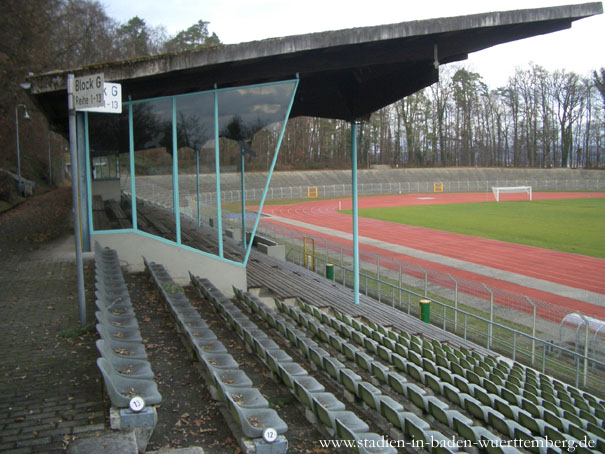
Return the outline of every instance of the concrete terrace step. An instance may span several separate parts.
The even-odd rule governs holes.
[[[118,453],[123,454],[138,454],[138,449],[134,432],[124,432],[120,431],[116,432],[107,432],[99,436],[94,437],[80,438],[74,441],[68,448],[68,454],[114,454]]]
[[[81,438],[73,442],[69,447],[68,454],[139,454],[136,442],[135,436],[133,432],[107,432],[100,436],[84,438]],[[156,451],[147,451],[148,454],[204,454],[202,447],[187,447],[189,448],[169,449],[163,449]]]
[[[147,454],[204,454],[203,448],[199,447],[188,447],[190,448],[168,449],[164,449],[157,451],[148,451]]]
[[[518,169],[496,168],[443,168],[409,169],[358,169],[358,184],[385,183],[411,183],[477,181],[500,183],[507,181],[533,181],[538,185],[542,182],[572,180],[602,180],[598,170],[568,169]],[[330,171],[277,171],[273,173],[270,188],[304,187],[342,185],[351,185],[351,170],[332,170]],[[241,187],[241,177],[239,173],[221,173],[221,191],[238,191]],[[254,188],[263,189],[267,178],[267,172],[246,172],[246,187],[250,189]],[[171,175],[138,178],[142,184],[170,187]],[[203,182],[200,183],[200,191],[213,193],[217,190],[214,173],[204,174]],[[191,169],[192,174],[181,176],[182,189],[195,195],[195,175]]]

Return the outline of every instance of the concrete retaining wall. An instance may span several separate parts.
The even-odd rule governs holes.
[[[93,235],[93,242],[97,240],[102,247],[109,247],[118,251],[120,261],[126,264],[130,270],[135,272],[144,270],[143,254],[148,261],[154,261],[163,265],[177,284],[186,286],[189,282],[189,272],[195,275],[203,276],[211,280],[216,287],[226,296],[233,297],[233,286],[240,288],[247,288],[247,277],[245,268],[221,260],[211,256],[190,251],[166,243],[159,240],[134,233],[116,233],[112,234],[99,234]]]

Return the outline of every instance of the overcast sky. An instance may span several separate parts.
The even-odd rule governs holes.
[[[210,23],[209,30],[216,33],[223,43],[231,44],[291,35],[363,26],[367,26],[477,13],[584,3],[576,0],[400,0],[306,0],[300,1],[270,0],[101,0],[109,16],[121,22],[125,22],[136,15],[144,19],[148,25],[155,26],[163,25],[170,35],[187,28],[201,19]],[[571,29],[490,48],[470,55],[467,64],[473,70],[480,73],[492,88],[504,85],[517,67],[526,68],[530,61],[543,66],[550,70],[564,69],[586,75],[592,70],[605,66],[605,14],[574,22]]]

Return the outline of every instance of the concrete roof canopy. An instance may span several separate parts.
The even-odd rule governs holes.
[[[124,99],[130,96],[134,100],[209,90],[216,84],[220,88],[278,81],[299,76],[300,82],[290,117],[303,115],[348,120],[365,119],[373,112],[436,82],[438,78],[438,65],[464,60],[470,53],[508,42],[570,28],[573,21],[603,13],[601,2],[481,14],[314,33],[156,56],[94,65],[67,71],[60,71],[30,76],[31,92],[57,130],[67,131],[66,74],[73,73],[77,76],[103,72],[106,81],[121,82]]]

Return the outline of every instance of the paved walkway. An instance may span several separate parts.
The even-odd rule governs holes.
[[[78,336],[79,322],[73,237],[66,237],[39,250],[16,254],[5,254],[0,265],[0,451],[7,454],[62,453],[75,436],[100,434],[105,428],[104,390],[95,361],[98,353],[94,345],[95,333]],[[89,308],[88,315],[94,317],[94,310]],[[91,296],[87,301],[95,301]]]
[[[58,453],[87,454],[127,454],[132,446],[127,433],[116,434],[107,427],[109,404],[96,362],[99,354],[95,346],[97,335],[94,329],[82,330],[78,308],[74,239],[71,219],[71,188],[58,188],[30,198],[11,210],[0,215],[0,452],[9,454]],[[85,270],[87,317],[89,323],[95,319],[94,276],[91,254],[85,254]],[[159,451],[166,454],[199,454],[201,449],[189,448],[182,451],[173,450]],[[167,437],[176,447],[183,439],[182,435],[168,431]]]

